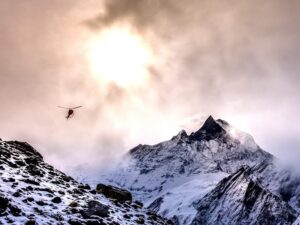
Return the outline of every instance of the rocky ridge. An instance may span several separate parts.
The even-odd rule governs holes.
[[[199,201],[194,203],[197,213],[191,225],[225,224],[228,225],[244,224],[279,225],[291,224],[296,220],[298,213],[287,203],[269,191],[261,187],[260,184],[254,181],[250,177],[251,168],[247,167],[242,167],[235,173],[221,180],[216,187]]]
[[[82,224],[99,225],[138,224],[172,224],[171,222],[143,208],[140,203],[129,201],[118,201],[118,198],[112,199],[108,198],[104,195],[93,190],[87,185],[78,182],[71,177],[57,170],[43,161],[42,155],[26,143],[11,141],[4,141],[0,140],[0,224],[24,224],[28,225],[37,224],[80,225]]]
[[[116,170],[102,178],[102,181],[130,190],[133,194],[133,198],[141,201],[153,211],[173,220],[175,224],[183,225],[192,223],[199,211],[194,204],[211,193],[223,179],[237,172],[242,167],[246,166],[250,168],[247,177],[257,184],[266,192],[278,197],[278,205],[283,205],[287,204],[293,207],[294,210],[299,212],[300,198],[300,177],[293,175],[292,171],[282,167],[274,156],[260,148],[255,142],[252,136],[235,128],[225,121],[220,119],[216,120],[210,116],[199,130],[188,135],[184,130],[170,140],[153,145],[139,145],[131,150],[125,157],[127,161],[119,166]],[[236,224],[250,224],[244,221]],[[291,224],[291,220],[283,224]],[[279,214],[284,211],[278,210]]]

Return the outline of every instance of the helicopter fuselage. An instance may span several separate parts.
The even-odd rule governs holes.
[[[66,116],[66,120],[67,119],[71,118],[74,114],[74,110],[73,109],[69,109],[68,111],[68,115]]]

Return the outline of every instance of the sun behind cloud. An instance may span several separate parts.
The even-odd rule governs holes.
[[[125,87],[142,84],[146,82],[149,76],[147,68],[153,62],[153,58],[151,50],[144,40],[137,34],[133,32],[128,28],[111,27],[93,36],[88,42],[88,47],[87,56],[91,73],[102,82],[106,82],[108,83],[113,82],[121,87]]]

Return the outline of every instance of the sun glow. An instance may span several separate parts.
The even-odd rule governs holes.
[[[135,34],[130,29],[120,28],[110,28],[112,29],[107,29],[91,39],[88,43],[88,59],[90,66],[91,73],[102,81],[109,82],[113,82],[118,85],[123,87],[133,85],[138,85],[146,82],[149,76],[147,68],[151,63],[152,59],[151,51],[142,38]]]

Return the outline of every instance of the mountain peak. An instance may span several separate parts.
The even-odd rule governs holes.
[[[181,130],[176,136],[172,137],[172,140],[181,140],[185,138],[188,138],[188,136],[185,130]]]
[[[226,133],[225,129],[210,115],[204,123],[202,127],[196,132],[191,134],[191,138],[197,140],[204,140],[202,139],[209,140],[214,139],[220,137]]]
[[[212,115],[210,115],[205,122],[210,121],[215,121]]]

